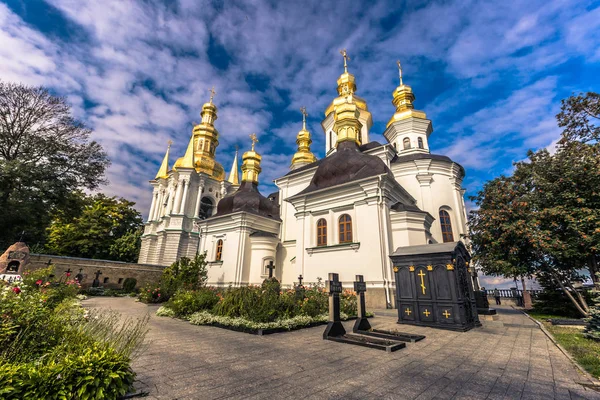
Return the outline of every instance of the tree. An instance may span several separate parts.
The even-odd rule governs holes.
[[[89,140],[91,131],[71,116],[70,108],[65,99],[51,95],[45,88],[6,83],[0,81],[0,210],[0,224],[3,228],[0,232],[0,246],[5,247],[15,241],[21,231],[25,231],[29,242],[43,241],[52,210],[67,208],[71,192],[81,188],[94,189],[104,182],[104,173],[109,163],[107,156],[100,144]]]
[[[480,264],[484,273],[514,278],[534,275],[561,288],[582,315],[587,316],[589,308],[585,299],[573,286],[573,281],[581,278],[577,272],[587,266],[592,277],[596,279],[597,257],[600,246],[600,146],[593,135],[596,129],[589,119],[592,100],[598,97],[594,94],[589,94],[584,98],[576,97],[563,101],[563,109],[557,117],[559,125],[567,127],[559,143],[555,155],[544,149],[536,152],[529,151],[527,161],[516,163],[513,176],[507,177],[502,176],[487,183],[477,196],[472,197],[479,209],[472,211],[469,220],[474,257]],[[576,120],[587,125],[581,129],[577,128]]]
[[[557,116],[558,126],[564,128],[563,135],[563,141],[579,141],[584,143],[592,141],[598,142],[600,139],[600,128],[597,124],[600,120],[600,93],[589,92],[584,95],[581,93],[562,100],[561,105],[561,111]]]
[[[67,216],[62,212],[57,214],[48,228],[48,240],[47,247],[49,252],[60,255],[100,259],[110,259],[122,261],[136,261],[139,253],[140,238],[143,221],[140,213],[133,208],[134,203],[122,198],[108,197],[103,194],[86,197],[82,200],[85,204],[80,215],[76,216]]]

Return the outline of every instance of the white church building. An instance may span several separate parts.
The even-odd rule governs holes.
[[[372,117],[365,100],[356,95],[355,77],[348,72],[345,60],[344,72],[337,81],[337,96],[327,108],[321,125],[326,138],[325,158],[319,160],[310,152],[311,135],[304,124],[297,136],[298,151],[290,161],[290,172],[274,181],[279,190],[265,197],[258,190],[261,156],[255,149],[255,136],[251,149],[242,155],[242,178],[239,182],[237,154],[227,180],[222,166],[214,159],[219,137],[215,124],[218,110],[211,100],[202,107],[202,122],[194,127],[185,155],[170,168],[168,149],[156,178],[150,182],[154,189],[151,208],[142,241],[139,263],[168,265],[183,256],[192,257],[198,252],[206,252],[210,285],[219,286],[259,284],[270,274],[267,267],[271,261],[275,266],[274,274],[285,287],[292,287],[302,275],[304,284],[325,280],[330,272],[336,272],[345,286],[351,287],[356,274],[362,274],[368,286],[367,297],[371,306],[394,307],[394,276],[389,255],[401,247],[464,240],[467,230],[463,187],[464,169],[446,156],[431,154],[428,145],[433,125],[424,112],[415,110],[413,104],[415,98],[410,86],[401,83],[392,93],[396,112],[391,117],[383,134],[387,141],[383,144],[369,140]]]

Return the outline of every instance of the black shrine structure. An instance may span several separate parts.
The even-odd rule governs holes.
[[[394,272],[396,284],[396,298],[398,313],[398,323],[424,326],[461,331],[466,331],[481,325],[478,316],[474,293],[468,269],[471,259],[470,255],[462,242],[454,242],[412,246],[398,248],[390,257],[394,265]]]

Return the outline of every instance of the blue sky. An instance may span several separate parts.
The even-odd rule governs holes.
[[[600,3],[583,1],[513,1],[475,2],[466,0],[434,2],[398,1],[347,2],[303,1],[180,1],[88,0],[0,0],[0,80],[47,86],[55,93],[69,97],[75,115],[94,130],[94,137],[106,148],[113,163],[107,174],[111,184],[101,190],[136,201],[145,215],[150,201],[149,179],[153,179],[170,138],[174,141],[172,162],[182,155],[209,88],[215,85],[219,118],[216,124],[221,134],[217,158],[229,172],[236,143],[243,151],[249,147],[249,133],[259,134],[257,150],[263,154],[262,194],[273,191],[272,179],[287,173],[301,121],[300,106],[307,106],[314,151],[321,158],[324,153],[324,137],[320,124],[326,106],[336,95],[336,80],[343,69],[339,50],[346,47],[351,58],[349,69],[357,78],[358,94],[367,100],[374,119],[373,140],[384,141],[381,134],[394,110],[390,96],[397,84],[396,59],[403,61],[405,82],[414,87],[417,108],[426,111],[435,128],[429,142],[433,152],[448,155],[465,167],[467,195],[473,195],[486,180],[510,171],[512,162],[523,159],[527,150],[551,146],[560,133],[553,118],[560,108],[560,99],[579,91],[600,90]]]

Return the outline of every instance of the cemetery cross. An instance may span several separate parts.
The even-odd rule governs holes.
[[[362,331],[367,331],[371,329],[370,323],[367,319],[366,314],[366,305],[365,300],[366,284],[363,275],[356,275],[356,280],[354,283],[354,289],[357,294],[358,298],[357,304],[358,308],[358,316],[353,327],[353,332]]]
[[[273,271],[275,268],[273,261],[271,260],[267,266],[267,267],[269,270],[269,278],[273,278]]]
[[[343,336],[346,332],[341,322],[340,313],[340,295],[342,291],[342,284],[339,280],[339,274],[335,273],[329,273],[329,278],[326,284],[326,289],[329,294],[329,319],[327,327],[322,338],[327,339],[328,337]]]

